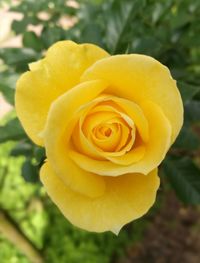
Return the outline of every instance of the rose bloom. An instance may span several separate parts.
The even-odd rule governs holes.
[[[172,78],[168,69],[152,57],[136,54],[110,56],[107,52],[97,46],[90,44],[77,44],[71,41],[60,41],[49,48],[44,59],[29,65],[31,70],[23,74],[17,82],[16,95],[16,106],[17,114],[25,130],[29,136],[37,145],[45,147],[47,158],[40,171],[40,178],[48,194],[64,215],[70,222],[79,227],[90,231],[101,232],[109,230],[116,233],[127,223],[144,215],[154,203],[159,184],[158,167],[177,136],[183,123],[183,107],[181,98],[175,82]]]

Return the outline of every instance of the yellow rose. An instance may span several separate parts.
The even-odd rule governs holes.
[[[165,156],[169,148],[179,133],[183,120],[183,107],[181,98],[175,82],[172,78],[168,69],[156,60],[148,56],[135,54],[110,56],[107,52],[92,44],[83,44],[79,45],[71,41],[62,41],[55,44],[48,50],[45,58],[30,65],[30,71],[23,74],[17,83],[16,96],[16,108],[18,116],[26,132],[35,143],[46,148],[47,159],[40,172],[41,180],[49,195],[68,220],[78,227],[91,231],[101,232],[109,230],[117,234],[122,226],[146,213],[155,201],[156,193],[159,186],[159,178],[157,174],[157,168]]]

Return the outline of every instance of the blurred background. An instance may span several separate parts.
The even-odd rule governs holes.
[[[194,0],[104,0],[9,0],[0,0],[0,263],[80,263],[169,263],[200,263],[200,101],[200,0]],[[28,64],[42,57],[49,46],[55,42],[63,39],[70,39],[79,43],[88,42],[97,44],[112,54],[129,53],[139,53],[151,55],[169,67],[177,83],[183,98],[185,110],[185,123],[177,142],[174,144],[160,169],[161,185],[155,206],[141,219],[137,220],[123,228],[117,237],[110,233],[97,234],[84,231],[74,227],[65,219],[47,196],[38,179],[38,171],[45,157],[45,153],[43,149],[32,144],[24,132],[16,116],[14,108],[14,95],[16,81],[20,74],[28,69]]]

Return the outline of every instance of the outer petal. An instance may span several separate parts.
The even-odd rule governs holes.
[[[125,166],[121,166],[111,162],[107,161],[99,161],[93,160],[86,156],[72,150],[70,152],[70,157],[83,169],[100,175],[111,176],[117,176],[128,173],[140,173],[147,174],[158,166],[164,158],[169,148],[171,140],[171,126],[168,120],[163,113],[159,106],[149,101],[145,101],[141,107],[147,120],[149,124],[149,140],[146,146],[146,151],[142,159],[139,161],[130,165]]]
[[[74,190],[84,194],[91,197],[95,197],[103,194],[105,187],[104,178],[90,172],[84,171],[71,160],[68,156],[69,155],[68,148],[68,141],[71,137],[71,133],[77,121],[76,117],[78,118],[81,111],[82,106],[95,98],[106,88],[105,82],[101,81],[90,81],[78,85],[58,98],[52,105],[49,112],[44,133],[44,138],[47,157],[57,175],[61,178],[64,183]]]
[[[172,127],[172,144],[179,132],[183,122],[183,107],[181,98],[175,82],[172,78],[167,67],[166,67],[154,59],[148,56],[135,54],[129,55],[119,55],[106,58],[96,63],[85,72],[82,77],[82,81],[97,79],[104,79],[110,83],[110,88],[105,92],[129,99],[139,104],[145,100],[150,100],[159,105],[170,122]]]
[[[47,163],[43,165],[41,172],[41,180],[45,187],[49,195],[64,215],[70,222],[79,227],[89,231],[101,232],[109,230],[117,234],[124,225],[131,221],[140,217],[146,213],[153,204],[155,200],[157,190],[159,186],[159,178],[157,175],[157,168],[147,176],[139,174],[130,174],[115,178],[106,178],[106,191],[104,195],[94,199],[84,196],[73,191],[65,185],[62,182],[54,173],[49,164]]]
[[[48,111],[51,104],[55,99],[66,91],[70,89],[78,83],[83,72],[96,61],[109,55],[104,50],[92,44],[83,44],[79,45],[71,41],[60,41],[52,46],[47,52],[46,58],[34,63],[30,64],[31,71],[24,73],[20,78],[17,83],[15,102],[16,106],[17,114],[26,132],[35,143],[39,145],[43,145],[43,141],[40,134],[44,127]]]

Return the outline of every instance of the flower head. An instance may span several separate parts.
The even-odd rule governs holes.
[[[176,138],[182,125],[183,119],[183,107],[181,98],[175,82],[172,78],[168,69],[156,60],[148,56],[135,54],[110,56],[107,52],[92,44],[84,44],[78,45],[71,41],[62,41],[55,44],[48,50],[45,58],[30,65],[30,71],[23,74],[17,83],[16,98],[16,110],[26,132],[35,143],[46,148],[47,159],[40,172],[41,180],[49,195],[69,221],[77,226],[90,231],[102,232],[110,230],[116,233],[127,223],[145,214],[154,203],[159,183],[157,168],[164,158],[169,148]]]

